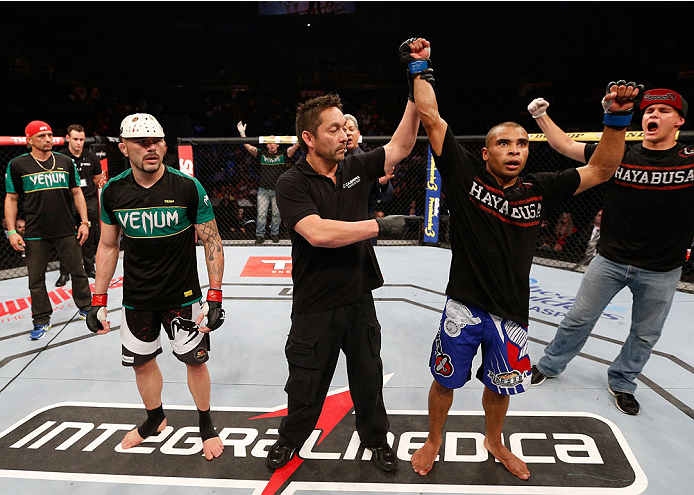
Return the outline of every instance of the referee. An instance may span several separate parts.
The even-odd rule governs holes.
[[[382,393],[381,327],[377,319],[371,290],[381,287],[383,280],[370,239],[380,234],[402,235],[406,228],[406,219],[402,215],[369,220],[367,210],[368,196],[372,182],[391,172],[396,163],[409,155],[415,144],[419,121],[414,103],[408,102],[402,121],[388,144],[365,153],[345,157],[347,136],[344,130],[345,121],[339,96],[333,94],[315,98],[299,105],[296,118],[297,137],[306,157],[281,176],[277,183],[277,203],[291,236],[294,290],[291,327],[285,349],[290,373],[285,388],[288,395],[288,415],[281,420],[278,439],[267,455],[267,465],[275,469],[284,466],[295,454],[313,430],[319,418],[341,349],[345,353],[350,390],[356,415],[356,428],[363,446],[371,450],[373,462],[383,471],[396,471],[398,458],[386,440],[389,424]]]

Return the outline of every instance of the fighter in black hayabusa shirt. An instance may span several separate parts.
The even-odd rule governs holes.
[[[430,69],[430,60],[420,60],[417,55],[429,42],[415,39],[401,48],[401,57],[414,81],[415,104],[428,136],[450,208],[452,258],[445,306],[430,358],[430,367],[434,380],[429,393],[429,416],[430,430],[424,446],[413,454],[411,461],[414,471],[421,475],[428,475],[442,443],[442,432],[453,397],[453,389],[462,387],[471,377],[471,366],[478,347],[482,346],[483,362],[476,376],[485,384],[482,402],[486,427],[484,445],[511,473],[524,480],[530,477],[526,464],[502,444],[501,433],[511,395],[525,392],[530,382],[530,363],[527,346],[527,331],[529,300],[529,276],[533,251],[542,221],[552,207],[572,196],[609,179],[617,168],[624,144],[625,132],[634,104],[633,99],[641,92],[634,83],[611,83],[603,101],[605,130],[599,146],[587,166],[553,173],[540,173],[520,177],[528,156],[528,133],[518,123],[506,122],[494,126],[488,133],[482,153],[484,164],[458,144],[452,130],[439,114],[433,86],[425,80]]]

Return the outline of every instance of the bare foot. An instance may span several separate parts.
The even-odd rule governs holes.
[[[208,439],[203,442],[203,452],[205,457],[208,461],[220,456],[224,449],[223,443],[219,437],[217,436]]]
[[[121,448],[126,449],[131,448],[140,444],[144,439],[140,436],[137,427],[126,434],[121,442]],[[165,417],[157,429],[157,433],[162,432],[167,425],[167,420]]]
[[[497,447],[492,447],[485,436],[484,443],[484,447],[498,460],[503,464],[510,473],[523,480],[528,480],[530,476],[530,472],[527,468],[526,463],[513,454],[502,444]]]
[[[432,468],[439,451],[441,443],[441,441],[435,443],[428,438],[427,437],[426,443],[411,456],[411,463],[413,470],[421,476],[426,476]]]

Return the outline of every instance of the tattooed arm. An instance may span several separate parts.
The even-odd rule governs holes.
[[[201,224],[195,224],[195,229],[200,240],[204,243],[205,258],[209,280],[209,287],[213,289],[221,289],[224,267],[224,255],[221,237],[220,237],[215,218],[209,221]]]

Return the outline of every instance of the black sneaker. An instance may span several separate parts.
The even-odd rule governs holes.
[[[638,402],[632,393],[624,392],[615,392],[608,385],[608,390],[615,398],[615,403],[617,408],[622,412],[628,415],[640,415],[640,406]]]
[[[398,460],[395,451],[387,444],[377,447],[367,447],[372,453],[372,460],[379,469],[385,472],[390,472],[397,471],[398,467]]]
[[[537,367],[538,366],[533,365],[531,368],[532,375],[531,380],[531,386],[538,386],[542,384],[548,377],[541,372]]]
[[[295,455],[298,449],[297,447],[291,447],[279,443],[279,441],[273,444],[268,453],[266,460],[266,465],[274,470],[282,467],[288,463]]]
[[[275,243],[279,243],[280,239],[279,240],[279,235],[271,235],[272,242]]]
[[[256,236],[255,243],[256,244],[263,244],[264,242],[264,237],[258,236]]]
[[[60,287],[65,286],[70,279],[70,274],[65,274],[67,275],[61,275],[58,279],[55,284],[56,287]]]

